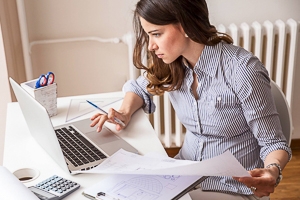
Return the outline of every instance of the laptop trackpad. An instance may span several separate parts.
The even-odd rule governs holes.
[[[107,128],[103,128],[101,131],[101,132],[92,131],[92,132],[85,133],[86,136],[97,145],[99,146],[104,144],[109,143],[114,141],[119,140],[118,136],[117,136],[109,130]]]

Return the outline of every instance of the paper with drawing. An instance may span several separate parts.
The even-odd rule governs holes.
[[[179,160],[167,157],[164,157],[152,154],[147,155],[143,156],[132,153],[121,149],[96,167],[90,170],[86,171],[82,171],[79,173],[91,173],[114,174],[134,174],[157,175],[183,175],[218,176],[235,176],[239,177],[250,176],[246,170],[236,159],[232,154],[228,151],[220,155],[210,159],[199,162],[197,161]]]
[[[91,187],[87,188],[83,193],[84,196],[89,197],[96,197],[98,193],[102,192],[109,196],[109,198],[106,198],[102,196],[99,198],[103,199],[117,199],[124,200],[128,199],[143,200],[155,200],[178,199],[192,189],[188,187],[199,180],[199,176],[191,176],[169,175],[133,175],[119,174],[117,175],[112,175],[99,182]]]

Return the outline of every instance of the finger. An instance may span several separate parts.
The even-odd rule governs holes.
[[[248,187],[249,188],[254,185],[255,185],[254,182],[255,182],[252,177],[240,177],[238,181],[242,183]]]
[[[250,188],[252,186],[258,185],[258,179],[254,177],[241,177],[237,180],[240,182],[244,184],[248,187]]]
[[[233,177],[235,176],[231,177],[235,180],[240,181],[239,179],[243,177]],[[250,171],[247,171],[249,174],[251,177],[250,172]]]
[[[257,179],[254,178],[257,177],[255,178],[260,177],[264,175],[264,170],[262,169],[254,169],[250,171],[247,172],[249,173],[251,177],[238,177],[238,179],[234,179],[244,183],[251,182]]]
[[[124,128],[119,124],[116,125],[116,130],[119,131]]]
[[[262,169],[254,169],[250,171],[249,170],[249,174],[253,177],[260,177],[264,174],[264,170]]]
[[[124,117],[122,114],[112,108],[110,108],[108,113],[108,117],[112,122],[113,123],[116,125],[116,130],[120,130],[124,128],[126,126],[124,126],[116,121],[115,118],[119,119],[121,121],[125,124]]]
[[[249,188],[258,186],[259,182],[257,179],[259,178],[255,177],[233,177],[233,179],[242,183],[248,187]]]
[[[271,188],[265,187],[262,185],[251,185],[253,186],[248,186],[255,196],[259,197],[268,196],[270,195],[270,193],[274,192],[274,187],[273,189]]]
[[[108,120],[107,115],[102,115],[99,120],[97,128],[97,132],[100,132],[102,129],[103,125],[107,120],[107,118]]]
[[[97,116],[93,117],[93,120],[91,117],[92,122],[91,122],[90,126],[93,127],[98,123],[101,117],[101,115],[99,115],[96,117]]]
[[[116,116],[116,114],[117,112],[112,108],[110,108],[108,113],[108,117],[111,121],[113,123],[117,125],[118,123],[113,119],[116,117],[118,118],[120,116]]]
[[[94,115],[89,119],[93,120],[100,116],[102,114],[98,113]]]
[[[259,188],[257,188],[256,191],[253,192],[254,195],[260,198],[266,196],[270,196],[271,192],[268,192],[263,190]]]

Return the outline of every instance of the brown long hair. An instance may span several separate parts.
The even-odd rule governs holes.
[[[150,23],[157,25],[180,24],[190,39],[198,43],[211,46],[223,41],[229,43],[233,43],[232,38],[228,35],[224,33],[219,33],[214,26],[209,23],[209,15],[207,5],[205,0],[140,0],[137,4],[134,13],[133,21],[136,38],[136,42],[133,55],[133,64],[139,69],[144,69],[146,72],[146,77],[149,81],[147,89],[151,94],[161,95],[166,91],[172,91],[180,88],[183,82],[185,75],[185,69],[182,64],[182,60],[181,56],[171,63],[166,65],[162,60],[157,57],[153,51],[147,51],[148,59],[148,68],[142,62],[142,55],[148,45],[149,41],[148,36],[143,29],[140,22],[139,17],[143,18]]]

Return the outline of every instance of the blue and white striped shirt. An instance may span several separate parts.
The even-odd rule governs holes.
[[[176,112],[178,118],[185,127],[187,131],[183,145],[179,153],[176,157],[180,159],[185,159],[199,161],[211,158],[221,154],[228,149],[247,170],[264,167],[263,161],[270,152],[281,149],[287,151],[291,158],[291,151],[282,132],[278,115],[271,92],[269,75],[267,71],[261,62],[257,58],[247,51],[240,47],[221,42],[214,46],[207,46],[206,45],[193,70],[183,63],[183,67],[186,67],[186,73],[184,83],[180,89],[168,93],[171,102]],[[249,195],[253,194],[249,188],[229,177],[210,177],[201,184],[202,190],[209,190]],[[145,77],[141,76],[136,80],[130,80],[124,85],[123,90],[124,92],[132,91],[144,99],[143,109],[148,113],[155,112],[155,105],[151,99],[151,95],[147,92],[146,87],[148,83]],[[196,100],[192,92],[193,71],[197,74],[198,82],[197,92],[200,99]]]

